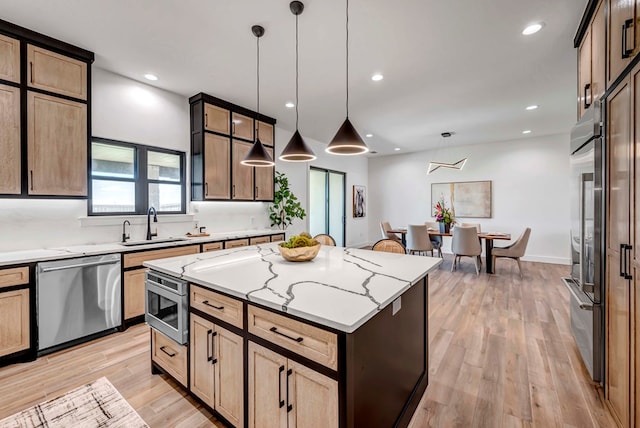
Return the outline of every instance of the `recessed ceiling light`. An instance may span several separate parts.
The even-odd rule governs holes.
[[[529,130],[526,130],[522,131],[522,134],[529,134],[533,131]]]
[[[144,75],[145,78],[149,80],[154,81],[158,80],[158,77],[156,75],[149,73],[148,73]]]
[[[536,105],[529,105],[531,106],[527,106],[526,109],[527,110],[534,110],[538,108],[540,106]]]
[[[541,30],[543,26],[543,23],[537,23],[529,25],[522,31],[523,36],[524,35],[531,35]]]
[[[287,102],[285,105],[285,107],[290,108],[294,108],[295,106],[296,105],[292,102]]]
[[[373,137],[373,134],[369,133],[365,135],[368,139],[369,138]]]
[[[371,80],[375,81],[379,81],[383,80],[384,76],[381,74],[377,73],[377,74],[372,75]]]
[[[396,151],[400,151],[401,149],[397,147],[393,149]]]

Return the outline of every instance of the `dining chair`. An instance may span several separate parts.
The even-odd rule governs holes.
[[[426,225],[408,225],[407,231],[406,248],[409,254],[430,252],[433,257],[435,249],[431,242]]]
[[[381,251],[385,252],[406,254],[406,250],[404,246],[400,242],[390,239],[385,238],[378,241],[373,245],[372,250],[375,251]]]
[[[327,246],[336,246],[336,241],[330,235],[326,234],[318,234],[313,238],[321,244]]]
[[[458,226],[461,227],[475,227],[479,235],[481,232],[481,224],[479,223],[462,223]]]
[[[430,235],[430,240],[433,247],[438,250],[438,254],[442,259],[442,243],[443,241],[441,236],[434,236]],[[440,226],[438,222],[425,222],[425,226],[426,226],[428,231],[430,229],[436,232],[439,232]]]
[[[452,262],[451,273],[454,270],[458,262],[462,256],[467,256],[473,258],[477,275],[479,275],[479,259],[482,251],[476,227],[466,227],[458,226],[453,229],[452,238],[452,252],[454,257]]]
[[[393,230],[392,229],[389,222],[381,222],[381,225],[382,239],[391,239],[401,243],[401,239],[395,234],[389,231]]]
[[[493,260],[494,271],[495,273],[496,260],[498,257],[505,258],[510,258],[517,261],[520,277],[523,277],[520,260],[520,258],[524,256],[530,235],[531,231],[531,228],[526,228],[520,237],[513,243],[506,247],[497,247],[493,248],[492,256]]]

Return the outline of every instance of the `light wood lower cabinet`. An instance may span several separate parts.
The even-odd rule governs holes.
[[[330,428],[339,426],[338,405],[338,385],[336,381],[250,341],[249,346],[249,427],[285,427],[289,428],[300,427],[317,427]]]
[[[187,346],[177,344],[176,342],[152,328],[151,331],[151,346],[152,360],[164,369],[184,386],[187,387],[187,364],[188,360],[187,355]]]
[[[212,322],[192,313],[190,324],[190,383],[191,391],[230,422],[237,427],[244,426],[243,390],[244,386],[243,365],[243,338],[219,326]]]
[[[123,288],[124,298],[124,318],[125,320],[144,315],[145,311],[145,273],[148,268],[141,268],[124,272],[124,284]]]
[[[30,319],[29,290],[26,289],[12,291],[0,292],[0,357],[30,348]]]

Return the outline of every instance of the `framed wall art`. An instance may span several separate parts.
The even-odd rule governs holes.
[[[454,218],[462,218],[466,217],[477,218],[492,218],[492,181],[473,181],[471,182],[462,182],[432,183],[431,188],[431,206],[433,207],[440,199],[444,199],[446,207],[451,208]]]
[[[353,218],[361,218],[366,216],[366,187],[361,185],[353,185]]]

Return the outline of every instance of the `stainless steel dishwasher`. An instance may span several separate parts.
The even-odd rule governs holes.
[[[66,343],[102,332],[118,327],[121,323],[121,256],[117,254],[110,254],[39,263],[36,270],[37,296],[38,351],[60,349]]]

